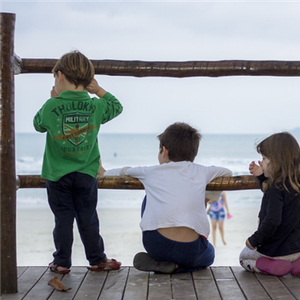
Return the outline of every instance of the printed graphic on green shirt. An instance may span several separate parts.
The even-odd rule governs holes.
[[[77,146],[78,145],[80,144],[85,140],[87,131],[88,131],[88,124],[90,116],[91,115],[85,114],[81,114],[77,112],[78,113],[67,114],[63,116],[63,133],[65,134],[65,138],[71,143]]]

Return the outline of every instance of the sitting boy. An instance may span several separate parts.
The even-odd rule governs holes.
[[[160,273],[172,273],[189,272],[205,268],[212,264],[215,256],[214,249],[207,239],[209,234],[210,228],[206,212],[205,193],[207,184],[214,179],[221,176],[231,176],[232,172],[227,168],[212,166],[204,166],[193,163],[198,151],[201,135],[197,130],[185,123],[176,123],[169,126],[158,138],[160,142],[158,158],[160,165],[140,167],[125,167],[121,169],[113,169],[107,171],[103,174],[107,176],[122,175],[128,175],[139,179],[144,186],[146,194],[142,207],[142,219],[140,224],[143,234],[143,245],[148,253],[138,253],[134,258],[134,267],[142,271],[152,271]]]

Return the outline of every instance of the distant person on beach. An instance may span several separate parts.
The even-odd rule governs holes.
[[[121,263],[113,259],[107,259],[104,249],[104,243],[99,231],[99,222],[96,208],[98,199],[97,180],[97,175],[102,169],[97,137],[101,125],[118,116],[122,111],[122,106],[116,98],[99,86],[94,77],[94,68],[90,60],[78,51],[74,51],[64,55],[58,60],[53,69],[55,84],[51,92],[51,97],[43,106],[34,117],[34,128],[40,132],[47,132],[47,136],[41,176],[46,179],[47,194],[50,207],[55,217],[55,227],[53,231],[53,236],[56,250],[53,254],[54,259],[49,265],[50,270],[57,273],[65,274],[70,272],[73,237],[73,223],[76,218],[79,232],[85,249],[86,257],[90,265],[89,270],[96,271],[116,269],[120,268]],[[89,96],[88,92],[99,96],[93,98]]]
[[[260,187],[264,193],[259,214],[259,223],[257,231],[246,240],[246,246],[240,255],[240,265],[248,271],[281,276],[291,273],[293,275],[300,275],[300,151],[298,141],[289,133],[283,132],[271,135],[257,145],[257,152],[262,155],[262,159],[257,165],[254,161],[250,163],[249,168],[250,173],[257,177]]]
[[[209,215],[211,220],[212,234],[213,244],[215,248],[216,246],[216,233],[218,227],[220,233],[223,244],[226,245],[224,230],[224,221],[226,216],[228,220],[232,217],[229,211],[226,194],[223,190],[220,195],[218,200],[216,201],[209,201],[209,205],[208,212]]]
[[[205,166],[193,163],[198,151],[201,135],[197,130],[185,123],[173,123],[158,137],[160,143],[158,157],[159,165],[152,166],[128,167],[109,170],[103,174],[107,176],[120,175],[128,175],[139,179],[144,186],[146,193],[142,206],[142,219],[140,225],[143,233],[143,244],[147,253],[142,252],[135,255],[133,263],[135,268],[142,271],[152,271],[160,273],[173,273],[188,272],[205,268],[212,264],[215,256],[214,249],[207,239],[209,234],[210,228],[206,212],[205,190],[208,183],[219,176],[229,176],[233,173],[229,169],[215,166]]]

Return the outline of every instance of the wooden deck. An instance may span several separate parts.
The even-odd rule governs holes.
[[[18,267],[18,286],[19,292],[15,294],[5,294],[0,297],[1,300],[14,300],[18,299],[39,300],[53,300],[57,299],[62,300],[74,299],[81,300],[87,299],[92,300],[96,299],[105,300],[177,300],[228,299],[232,300],[239,299],[278,299],[283,300],[300,299],[300,278],[288,275],[283,277],[269,276],[261,274],[253,274],[244,270],[240,267],[236,266],[234,267],[213,267],[193,273],[170,275],[141,272],[132,267],[122,267],[119,271],[99,272],[90,272],[84,267],[72,267],[72,271],[66,275],[59,275],[59,279],[63,282],[66,288],[72,288],[66,292],[57,291],[48,285],[48,281],[53,278],[55,274],[49,271],[47,267]]]

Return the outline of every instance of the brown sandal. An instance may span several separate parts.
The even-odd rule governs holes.
[[[54,261],[50,263],[49,262],[49,267],[50,271],[55,272],[53,273],[64,274],[68,274],[71,270],[69,268],[65,268],[61,270],[57,269],[59,268],[63,268],[64,267],[57,266],[54,262]]]
[[[101,271],[114,270],[118,270],[120,268],[121,264],[121,263],[114,259],[108,259],[104,262],[100,262],[98,265],[87,267],[89,271]]]

